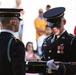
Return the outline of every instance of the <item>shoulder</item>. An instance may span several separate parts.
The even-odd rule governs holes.
[[[25,53],[26,57],[28,54],[27,50]]]
[[[43,35],[42,35],[38,38],[38,42],[41,42],[43,39]]]
[[[75,44],[76,42],[76,36],[73,36],[71,42],[72,45],[74,41]]]
[[[69,33],[69,36],[73,37],[75,36],[71,33]]]
[[[45,41],[47,41],[51,40],[54,35],[53,33],[51,34],[47,37],[43,40]]]
[[[71,49],[75,48],[76,42],[76,36],[73,35],[68,33],[67,39],[66,42],[67,40],[70,44],[70,49]]]
[[[72,43],[74,40],[76,40],[76,36],[72,35],[74,34],[68,33],[68,38],[72,39],[71,40]]]
[[[44,34],[40,36],[38,40],[40,40],[41,38],[41,40],[46,38],[47,36]]]
[[[71,33],[65,32],[65,34],[63,35],[69,42],[73,39],[74,39],[75,36]]]
[[[21,52],[24,56],[25,51],[25,47],[23,43],[24,42],[22,42],[18,39],[14,37],[12,37],[11,48],[11,52],[17,52],[21,54]]]
[[[40,59],[40,57],[36,54],[34,52],[34,56],[36,59]]]
[[[14,36],[10,37],[12,38],[12,44],[15,45],[23,45],[24,46],[23,42],[19,40],[19,39]]]
[[[36,17],[34,21],[37,21],[38,19],[38,17]]]

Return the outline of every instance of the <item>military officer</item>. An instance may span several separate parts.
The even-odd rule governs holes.
[[[63,7],[57,7],[52,9],[48,11],[47,11],[42,15],[46,18],[47,18],[48,23],[51,27],[53,32],[54,33],[47,38],[46,39],[43,44],[42,46],[43,56],[44,60],[48,61],[47,64],[47,66],[53,70],[57,70],[56,71],[54,75],[74,75],[76,74],[75,70],[76,72],[76,66],[68,65],[70,66],[66,65],[63,65],[66,63],[62,63],[58,65],[57,65],[53,62],[57,61],[64,62],[72,62],[70,61],[76,62],[76,46],[75,48],[76,44],[76,38],[70,35],[69,34],[65,29],[64,26],[66,23],[66,19],[65,21],[64,14],[65,8]]]
[[[22,9],[16,9],[4,8],[0,8],[0,14],[2,25],[2,29],[0,35],[0,75],[25,75],[25,63],[24,59],[25,55],[25,50],[24,45],[20,40],[15,38],[14,36],[14,32],[17,32],[18,31],[21,18],[19,18],[20,14],[20,11],[22,11]]]

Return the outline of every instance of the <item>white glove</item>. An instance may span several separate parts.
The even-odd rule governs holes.
[[[54,60],[55,59],[52,59],[46,62],[48,63],[46,64],[47,66],[48,67],[53,70],[58,70],[59,66],[55,65]]]

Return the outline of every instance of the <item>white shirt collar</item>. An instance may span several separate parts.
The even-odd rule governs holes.
[[[60,35],[57,35],[57,39],[58,38],[67,30],[64,29]]]
[[[4,29],[2,29],[1,32],[7,32],[12,34],[13,36],[14,34],[14,32],[10,30]]]

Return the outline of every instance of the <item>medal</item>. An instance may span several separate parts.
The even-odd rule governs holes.
[[[57,53],[60,54],[60,46],[58,46],[57,49]]]
[[[60,54],[61,53],[60,50],[57,50],[57,53]]]
[[[64,45],[63,44],[59,45],[61,46],[61,54],[65,53],[64,52],[63,49],[64,51]]]
[[[65,53],[63,52],[65,51],[61,50],[61,54]]]
[[[57,47],[57,53],[59,54],[63,54],[64,52],[64,46],[65,45],[61,44]]]

